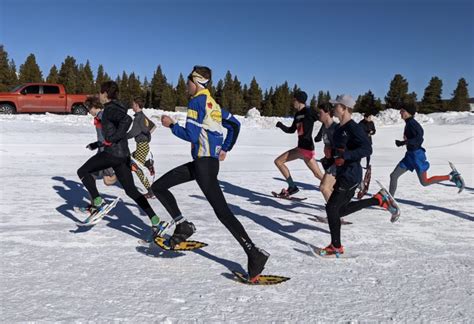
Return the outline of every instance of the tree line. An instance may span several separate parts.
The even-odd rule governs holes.
[[[14,60],[9,58],[4,46],[0,44],[0,92],[9,90],[19,84],[30,82],[43,82],[64,84],[67,93],[80,93],[93,94],[98,92],[101,83],[113,79],[105,71],[103,65],[99,65],[95,77],[89,62],[79,64],[73,56],[67,56],[59,68],[53,64],[46,78],[38,65],[34,54],[30,54],[19,68],[18,73]],[[384,98],[384,103],[369,90],[365,93],[358,96],[354,110],[361,113],[369,112],[375,115],[380,111],[389,108],[398,109],[407,103],[416,103],[419,112],[424,113],[451,111],[470,111],[469,103],[468,84],[464,78],[460,78],[450,100],[442,100],[443,81],[436,76],[432,77],[424,92],[422,99],[418,101],[416,92],[409,92],[409,82],[400,74],[396,74],[390,83],[389,90]],[[299,88],[296,84],[291,88],[287,81],[282,84],[263,91],[254,76],[249,85],[243,83],[228,70],[223,80],[219,80],[211,84],[210,91],[218,103],[234,114],[243,115],[251,108],[255,107],[265,116],[287,116],[291,114],[291,106],[293,95]],[[150,81],[146,77],[142,80],[133,72],[128,74],[124,71],[121,75],[117,75],[114,80],[118,83],[120,90],[120,99],[126,104],[130,105],[134,97],[139,96],[145,98],[145,107],[152,107],[170,111],[174,110],[176,106],[186,106],[188,99],[186,93],[186,81],[181,73],[175,86],[170,83],[158,65]],[[313,109],[318,103],[330,101],[331,97],[330,91],[319,91],[317,95],[313,95],[309,104]]]

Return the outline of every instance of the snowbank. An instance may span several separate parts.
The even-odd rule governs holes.
[[[36,114],[0,115],[0,122],[25,121],[40,123],[59,123],[72,126],[79,126],[90,125],[92,121],[92,116],[62,115],[47,113],[45,114]],[[415,118],[422,124],[437,124],[442,125],[447,124],[452,125],[465,124],[474,125],[474,113],[468,112],[443,112],[445,113],[420,114],[416,114]],[[292,117],[263,117],[256,108],[252,108],[247,112],[246,116],[236,116],[244,128],[272,129],[279,120],[288,125],[292,122]],[[404,123],[400,116],[399,111],[394,109],[387,109],[372,118],[377,127],[400,125]],[[186,112],[172,112],[147,108],[148,109],[144,109],[145,114],[156,121],[159,121],[162,115],[168,115],[181,124],[185,124],[186,116]],[[360,121],[364,117],[358,113],[354,113],[353,117],[356,122]],[[129,115],[133,116],[133,112],[129,109]],[[158,127],[161,124],[157,123]]]

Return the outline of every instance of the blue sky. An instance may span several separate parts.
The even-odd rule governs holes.
[[[156,0],[110,1],[0,0],[0,41],[19,67],[30,53],[34,53],[45,77],[54,63],[59,67],[67,55],[73,55],[80,64],[88,59],[96,72],[97,64],[103,64],[107,72],[114,77],[124,70],[149,79],[159,63],[170,81],[175,83],[180,72],[186,75],[194,64],[207,65],[214,70],[214,79],[223,78],[228,69],[246,84],[254,76],[264,89],[288,80],[291,86],[295,83],[310,94],[328,89],[332,94],[349,93],[356,97],[370,89],[381,99],[387,94],[390,81],[396,73],[401,73],[410,83],[409,91],[416,91],[420,100],[432,75],[443,79],[443,98],[449,98],[460,76],[466,78],[469,85],[470,97],[474,96],[474,26],[473,22],[474,2],[466,0],[411,0],[319,1],[315,0],[257,1],[191,1],[187,0],[163,1]]]

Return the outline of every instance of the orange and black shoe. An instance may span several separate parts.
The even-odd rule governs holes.
[[[385,197],[381,191],[378,192],[378,193],[373,196],[373,198],[377,199],[379,203],[379,206],[383,208],[388,210],[389,206],[389,198],[388,200],[386,195]]]
[[[342,245],[339,247],[338,248],[336,247],[331,243],[326,247],[320,250],[319,253],[321,256],[336,255],[337,258],[340,255],[344,254],[344,248]]]
[[[390,212],[391,216],[391,221],[392,223],[397,221],[400,215],[400,210],[396,201],[392,198],[390,194],[383,189],[376,194],[372,197],[378,200],[379,206]]]

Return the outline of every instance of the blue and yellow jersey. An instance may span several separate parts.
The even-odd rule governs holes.
[[[209,90],[203,89],[197,93],[190,101],[188,105],[186,124],[184,128],[177,123],[172,126],[172,133],[182,139],[192,143],[191,151],[193,159],[204,157],[209,157],[218,158],[220,151],[223,150],[227,152],[231,150],[237,139],[240,128],[240,123],[233,115],[225,110],[221,109],[220,105],[211,97]],[[227,129],[227,134],[225,140],[223,136],[223,127]]]

